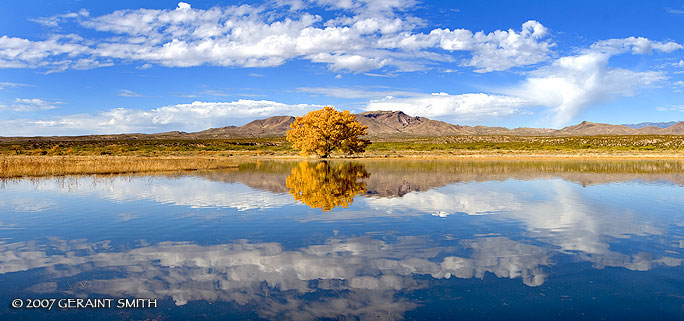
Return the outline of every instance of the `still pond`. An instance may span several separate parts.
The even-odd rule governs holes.
[[[620,162],[582,161],[375,161],[347,162],[246,162],[231,170],[140,175],[52,177],[0,180],[0,320],[246,319],[311,320],[328,319],[374,320],[565,319],[609,320],[684,319],[684,164],[680,161]],[[111,299],[111,307],[66,306],[65,299]],[[117,299],[153,299],[154,306],[144,306],[117,308]],[[56,299],[53,308],[27,308],[30,299]],[[13,307],[14,299],[22,299],[21,307]]]

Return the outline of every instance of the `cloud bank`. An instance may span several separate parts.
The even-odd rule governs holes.
[[[454,118],[460,120],[477,120],[486,117],[496,117],[508,115],[519,112],[519,108],[529,104],[524,100],[513,96],[490,95],[481,93],[471,94],[452,95],[445,93],[434,93],[429,95],[420,95],[413,97],[398,98],[390,97],[379,100],[373,100],[368,103],[366,109],[369,110],[400,110],[412,115],[417,115],[429,117],[445,117]]]
[[[309,111],[323,107],[318,105],[296,104],[287,104],[265,100],[245,100],[241,99],[233,102],[206,102],[196,101],[192,103],[165,106],[147,110],[142,110],[119,108],[92,114],[74,114],[34,120],[26,119],[0,120],[0,126],[14,129],[10,134],[17,136],[22,135],[80,135],[110,133],[150,133],[176,130],[189,131],[197,131],[215,127],[221,127],[231,124],[241,125],[255,118],[262,118],[279,115],[301,115]],[[19,102],[11,108],[17,109],[36,110],[41,107],[45,109],[52,106],[41,100],[32,100],[27,102]]]
[[[501,88],[489,88],[483,92],[460,93],[456,90],[443,93],[417,93],[389,88],[374,91],[355,88],[323,88],[301,87],[296,91],[335,97],[368,99],[365,110],[402,110],[410,114],[473,124],[483,120],[542,110],[552,118],[554,127],[568,125],[584,110],[613,99],[632,96],[669,78],[664,70],[632,70],[610,66],[610,58],[621,55],[668,54],[684,48],[681,44],[671,41],[657,41],[641,37],[630,37],[601,40],[571,53],[558,51],[550,30],[537,20],[524,21],[519,28],[479,31],[462,28],[429,28],[428,22],[412,14],[416,8],[416,1],[314,0],[280,0],[262,5],[217,6],[206,9],[194,9],[189,3],[179,2],[176,8],[120,10],[101,15],[93,15],[84,10],[31,20],[52,29],[44,39],[28,39],[7,35],[0,36],[0,68],[35,68],[49,73],[74,69],[78,70],[125,64],[138,64],[141,69],[157,66],[176,67],[211,66],[240,67],[277,67],[292,61],[303,61],[324,65],[331,71],[382,75],[429,70],[440,64],[480,73],[500,72],[514,69],[523,79],[517,83]],[[15,129],[12,135],[38,135],[143,132],[174,130],[191,131],[234,124],[240,119],[292,114],[311,109],[311,104],[286,105],[273,101],[242,101],[236,102],[200,102],[161,107],[149,110],[115,109],[82,115],[70,115],[38,120],[20,119],[0,121],[2,125]],[[23,111],[39,111],[55,105],[14,101],[2,104],[2,110]],[[0,82],[0,90],[24,85],[10,82]],[[118,96],[137,97],[139,93],[121,89]],[[683,66],[684,61],[670,63],[674,69]],[[262,108],[272,108],[273,112],[265,112]]]
[[[424,21],[407,13],[413,2],[373,1],[347,1],[340,3],[321,1],[282,1],[272,5],[217,6],[205,10],[192,8],[190,4],[181,1],[175,9],[156,10],[152,9],[121,10],[99,16],[91,16],[87,10],[33,20],[52,29],[73,20],[84,30],[68,34],[55,34],[44,40],[32,40],[5,35],[0,38],[0,68],[44,68],[51,72],[69,69],[87,69],[134,61],[147,65],[152,64],[170,67],[187,67],[204,65],[250,67],[269,67],[278,66],[296,58],[327,65],[330,70],[359,73],[386,67],[400,71],[423,70],[433,62],[460,61],[461,66],[474,68],[475,72],[489,72],[534,64],[547,60],[554,45],[548,38],[548,30],[539,22],[532,20],[523,23],[520,30],[471,31],[466,29],[434,29],[427,33],[414,32],[425,25]],[[304,7],[340,12],[335,18],[324,20],[320,15],[304,11]],[[80,35],[94,30],[111,36],[95,39],[86,38]],[[289,6],[290,11],[277,10],[283,6]]]
[[[453,95],[445,93],[400,98],[390,97],[369,102],[366,110],[390,109],[394,110],[399,109],[413,115],[451,118],[460,121],[482,120],[491,117],[498,117],[519,113],[523,108],[543,107],[553,116],[555,127],[567,125],[584,109],[612,99],[631,96],[640,90],[656,84],[668,78],[663,71],[636,71],[608,66],[610,58],[617,55],[627,54],[642,55],[657,52],[668,53],[682,49],[682,45],[672,42],[660,42],[642,38],[629,37],[621,39],[612,39],[596,42],[576,55],[565,56],[552,60],[550,64],[538,67],[525,73],[523,82],[510,87],[498,89],[501,94],[476,93]]]

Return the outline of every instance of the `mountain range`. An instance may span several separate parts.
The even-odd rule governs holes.
[[[676,124],[678,122],[674,121],[670,121],[672,122],[644,122],[636,124],[622,124],[625,126],[632,128],[638,129],[646,127],[651,127],[666,128]]]
[[[410,116],[400,111],[370,111],[356,114],[356,119],[362,124],[368,127],[368,137],[397,137],[404,136],[419,137],[442,136],[471,135],[508,135],[531,136],[577,136],[600,135],[684,135],[684,122],[673,122],[669,127],[647,126],[640,126],[646,123],[631,125],[639,128],[631,127],[627,125],[614,125],[589,122],[585,121],[579,124],[559,129],[537,128],[529,128],[525,127],[512,129],[501,127],[471,126],[456,125],[423,117]],[[243,126],[230,126],[210,129],[191,134],[206,138],[253,137],[269,137],[284,136],[295,118],[291,116],[277,116],[253,121]]]
[[[667,123],[646,123],[622,125],[601,124],[584,121],[578,124],[560,129],[536,128],[530,128],[524,127],[511,129],[503,127],[472,126],[458,125],[422,117],[410,116],[400,111],[368,111],[356,114],[356,119],[362,124],[368,127],[367,133],[370,138],[430,137],[468,135],[505,135],[528,136],[583,136],[606,135],[684,135],[684,121]],[[131,139],[220,139],[266,137],[280,137],[285,136],[295,118],[291,116],[275,116],[264,119],[255,120],[242,126],[229,126],[209,129],[197,132],[189,133],[176,131],[152,134],[95,135],[72,137],[42,137],[42,139],[57,140],[73,139],[86,140]],[[4,137],[3,141],[22,139],[17,137]]]

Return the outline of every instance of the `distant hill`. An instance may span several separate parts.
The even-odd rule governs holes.
[[[579,124],[563,128],[559,130],[544,128],[521,128],[509,129],[504,127],[468,126],[456,125],[423,117],[412,117],[400,111],[370,111],[357,114],[357,120],[368,127],[368,135],[372,137],[397,136],[421,136],[425,137],[436,136],[477,135],[505,135],[528,136],[578,136],[601,135],[651,135],[655,134],[668,135],[684,135],[684,122],[674,122],[666,128],[647,126],[637,129],[622,125],[614,125],[589,122],[585,121]]]
[[[631,128],[638,129],[646,127],[667,128],[679,122],[673,121],[670,122],[644,122],[636,124],[623,124],[623,126],[626,126]]]
[[[422,117],[416,117],[410,116],[400,111],[370,111],[361,113],[356,115],[357,120],[362,124],[369,127],[367,131],[370,136],[400,136],[404,135],[419,136],[426,136],[426,134],[431,133],[429,136],[441,136],[474,134],[470,127],[466,126],[455,125]]]
[[[629,126],[594,123],[585,121],[578,124],[560,129],[536,128],[520,128],[510,129],[503,127],[471,126],[457,125],[424,117],[410,116],[400,111],[369,111],[356,114],[357,121],[368,127],[368,137],[421,137],[444,136],[473,135],[505,135],[528,136],[574,136],[609,135],[684,135],[684,122],[673,122],[669,127],[645,126],[637,129]],[[277,116],[254,121],[239,127],[233,126],[211,129],[191,134],[199,137],[208,138],[245,137],[277,137],[284,136],[294,120],[293,116]]]
[[[665,128],[662,129],[659,133],[663,134],[676,135],[684,135],[684,121],[681,121],[669,127]]]
[[[357,121],[368,127],[368,136],[372,138],[393,137],[428,137],[470,135],[505,135],[528,136],[581,136],[604,135],[684,135],[684,122],[654,123],[645,123],[629,125],[616,125],[596,123],[584,121],[578,124],[560,129],[536,128],[515,128],[457,125],[422,117],[410,116],[400,111],[369,111],[356,114]],[[52,141],[73,140],[151,139],[205,139],[216,138],[221,139],[267,137],[284,137],[295,117],[289,116],[275,116],[264,119],[255,120],[242,126],[228,126],[191,133],[180,132],[176,131],[153,134],[96,135],[67,137],[63,136],[23,138],[19,137],[3,137],[0,142],[24,141],[29,140],[48,140]]]
[[[276,116],[263,119],[255,120],[245,125],[239,127],[235,126],[231,126],[209,129],[192,134],[202,138],[217,138],[236,137],[240,138],[251,137],[276,137],[285,136],[285,134],[290,128],[290,124],[294,121],[295,117],[291,116]]]
[[[636,135],[640,132],[636,129],[621,125],[612,125],[582,121],[580,124],[569,126],[554,132],[555,135],[574,136],[597,135]]]

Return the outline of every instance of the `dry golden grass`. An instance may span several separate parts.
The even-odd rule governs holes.
[[[206,157],[146,157],[124,156],[0,156],[0,178],[6,178],[32,176],[49,176],[83,174],[110,174],[144,172],[179,171],[186,170],[204,170],[237,167],[236,163],[228,158]]]

